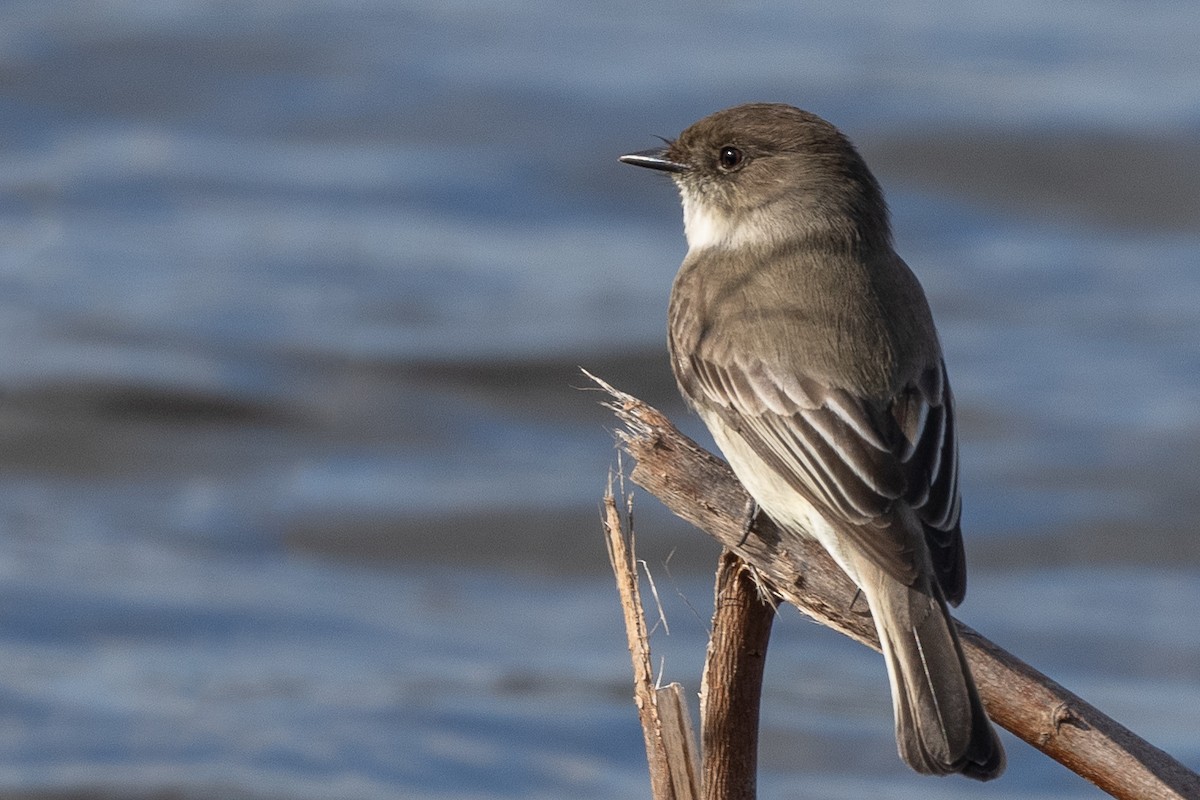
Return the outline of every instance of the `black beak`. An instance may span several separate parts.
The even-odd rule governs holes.
[[[623,163],[672,173],[683,173],[690,169],[689,165],[669,160],[666,156],[667,148],[657,148],[619,156],[619,160]]]

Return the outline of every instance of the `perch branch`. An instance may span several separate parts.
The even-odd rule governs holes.
[[[767,600],[743,560],[730,550],[724,550],[721,555],[716,577],[715,608],[701,691],[702,715],[702,786],[705,800],[754,800],[756,792],[759,715],[763,675],[770,634],[776,611],[775,606]]]
[[[774,592],[813,619],[877,650],[879,646],[872,620],[865,614],[849,613],[855,587],[816,542],[792,536],[785,539],[766,519],[742,542],[747,495],[726,464],[680,433],[660,411],[588,374],[614,398],[609,404],[626,428],[618,432],[623,448],[637,461],[631,480],[657,496],[677,515],[695,525],[741,557]],[[981,697],[992,720],[1115,797],[1125,800],[1197,800],[1200,796],[1200,776],[1069,691],[960,622],[955,621]]]

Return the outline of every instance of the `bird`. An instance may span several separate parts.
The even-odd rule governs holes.
[[[671,367],[685,402],[700,416],[755,505],[787,535],[814,538],[851,579],[871,610],[888,671],[899,756],[916,772],[934,775],[961,774],[980,781],[999,777],[1007,764],[1004,750],[981,702],[947,606],[961,603],[966,589],[954,399],[932,314],[921,284],[894,249],[889,213],[880,185],[848,138],[827,120],[788,104],[752,103],[721,110],[694,123],[665,146],[621,156],[620,162],[667,173],[681,194],[687,253],[673,282],[667,314]]]

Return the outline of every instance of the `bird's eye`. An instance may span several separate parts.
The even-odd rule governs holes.
[[[718,158],[718,162],[721,168],[726,171],[731,171],[736,169],[744,162],[744,153],[739,149],[732,146],[725,146],[720,151]]]

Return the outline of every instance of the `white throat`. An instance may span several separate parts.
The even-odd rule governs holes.
[[[743,218],[737,221],[723,214],[713,212],[711,207],[690,197],[686,191],[681,193],[684,222],[684,230],[690,252],[715,247],[731,248],[763,241],[771,237],[770,227],[761,223],[762,215],[755,215],[749,219]]]

